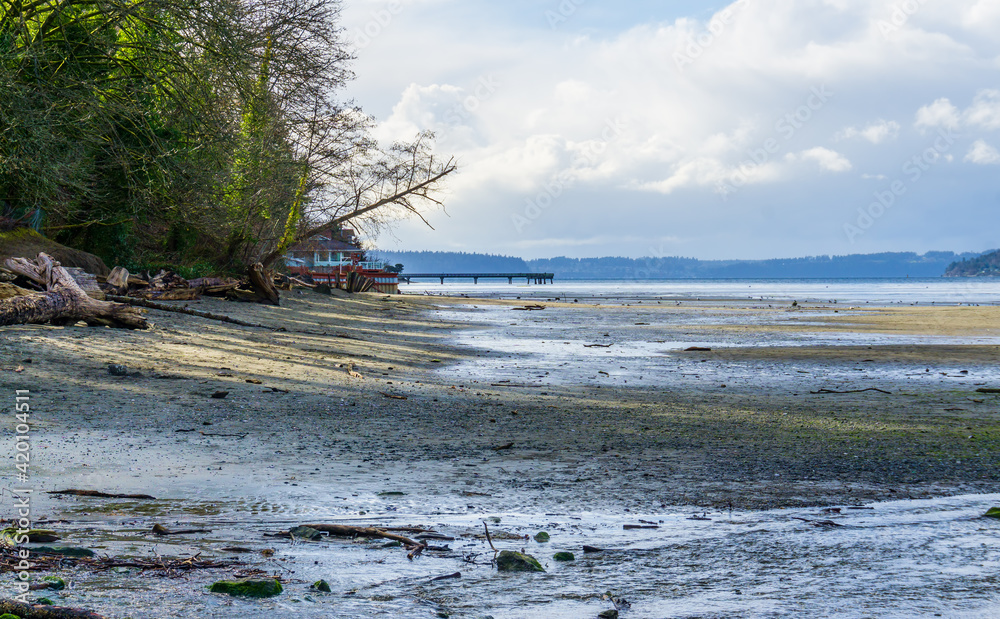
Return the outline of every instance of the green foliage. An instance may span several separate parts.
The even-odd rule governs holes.
[[[162,270],[171,271],[176,273],[184,279],[192,279],[213,276],[219,274],[219,270],[216,265],[210,262],[201,261],[188,264],[157,262],[152,262],[124,264],[122,265],[132,273],[149,273],[154,275]]]
[[[256,3],[227,0],[0,0],[0,229],[26,224],[68,245],[95,253],[111,265],[184,264],[209,263],[220,269],[240,270],[258,260],[268,264],[318,226],[362,217],[377,227],[395,213],[414,213],[421,202],[438,203],[432,196],[439,179],[455,169],[435,162],[426,144],[428,136],[381,151],[369,134],[374,122],[355,108],[341,106],[333,97],[351,75],[346,65],[352,56],[340,40],[339,1],[290,0]]]
[[[179,3],[157,0],[136,3],[124,0],[41,0],[30,3],[0,1],[0,182],[0,216],[5,221],[31,224],[64,243],[87,249],[113,264],[209,259],[218,264],[235,260],[221,254],[223,238],[242,239],[237,245],[272,242],[277,232],[263,223],[278,214],[282,225],[298,180],[285,111],[271,93],[280,80],[270,75],[271,48],[287,49],[289,41],[272,44],[268,31],[280,19],[281,2],[272,14],[249,19],[248,8],[225,0],[190,0]],[[235,262],[254,258],[240,247]],[[268,49],[262,62],[254,62],[265,43]],[[254,87],[245,87],[253,75]]]

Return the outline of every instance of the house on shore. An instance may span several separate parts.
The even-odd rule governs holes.
[[[385,293],[398,293],[398,276],[385,270],[386,264],[382,261],[371,261],[366,259],[365,252],[360,246],[353,230],[345,228],[327,230],[289,249],[285,257],[285,262],[290,273],[311,278],[316,283],[324,283],[334,287],[346,289],[361,275],[374,282],[373,290]]]

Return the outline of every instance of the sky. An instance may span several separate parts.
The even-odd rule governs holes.
[[[455,157],[461,168],[447,183],[445,209],[427,213],[433,231],[417,219],[403,221],[374,241],[381,249],[486,252],[533,258],[560,256],[686,256],[704,259],[759,258],[900,251],[982,251],[1000,247],[1000,36],[1000,3],[996,0],[739,0],[735,2],[617,0],[344,0],[342,24],[356,54],[353,69],[357,76],[344,93],[378,120],[377,137],[387,141],[412,139],[419,131],[434,130],[438,155]]]

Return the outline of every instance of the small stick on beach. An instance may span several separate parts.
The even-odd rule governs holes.
[[[66,495],[103,498],[130,499],[137,499],[156,500],[155,497],[144,494],[127,494],[107,493],[98,491],[74,489],[66,489],[68,490],[48,491],[47,494]]]
[[[873,387],[864,389],[840,391],[823,388],[817,391],[810,391],[811,394],[842,394],[861,393],[871,391],[873,391],[891,395],[892,392]]]
[[[486,538],[491,548],[492,549],[496,552],[497,550],[493,544],[490,534],[488,530],[488,527],[485,521],[483,521]]]

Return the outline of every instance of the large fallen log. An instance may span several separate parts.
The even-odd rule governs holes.
[[[88,324],[137,329],[145,329],[149,324],[138,311],[129,306],[93,299],[81,288],[67,271],[45,253],[40,253],[34,262],[21,258],[9,258],[4,262],[7,269],[45,287],[46,292],[20,296],[0,301],[0,326],[18,324],[71,324],[83,320]]]
[[[24,289],[7,282],[0,281],[0,300],[32,294],[31,290]]]
[[[104,619],[101,615],[80,609],[36,604],[32,605],[22,603],[8,599],[0,599],[0,614],[7,613],[12,614],[23,619]]]

